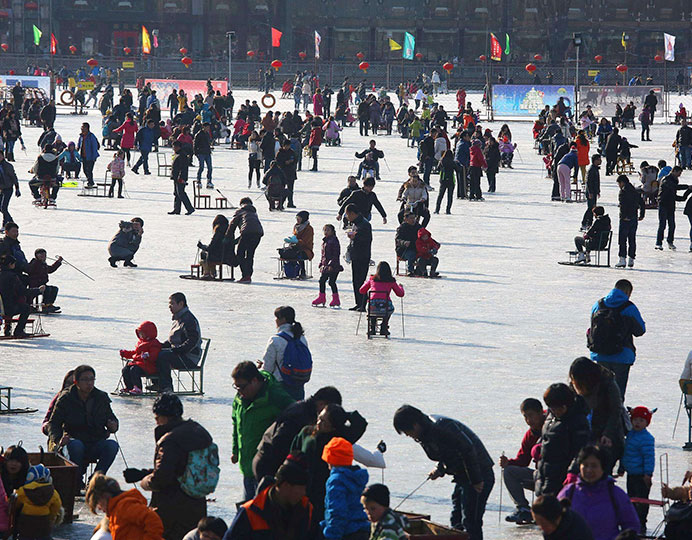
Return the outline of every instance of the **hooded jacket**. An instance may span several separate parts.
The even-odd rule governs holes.
[[[416,244],[416,251],[417,257],[428,260],[433,257],[433,250],[437,251],[440,247],[440,244],[434,240],[427,229],[423,228],[418,230]]]
[[[640,531],[640,521],[628,495],[621,489],[615,485],[614,479],[609,476],[605,476],[594,484],[589,484],[580,478],[576,483],[565,486],[558,495],[559,499],[570,499],[572,510],[582,516],[591,529],[595,540],[614,540],[620,532],[629,529]]]
[[[367,484],[369,476],[367,470],[356,466],[337,466],[332,469],[326,484],[325,512],[324,519],[320,523],[325,539],[340,539],[355,532],[369,529],[369,524],[360,500],[361,495]]]
[[[49,538],[61,510],[62,502],[58,492],[54,488],[52,483],[34,481],[19,488],[16,492],[17,499],[16,504],[19,509],[16,525],[16,529],[20,538]]]
[[[611,231],[611,221],[609,215],[597,216],[593,223],[584,236],[587,241],[587,248],[591,250],[598,249],[603,249],[607,246],[608,240],[608,235],[603,233],[607,233]]]
[[[323,239],[321,257],[319,267],[322,272],[339,272],[343,270],[343,268],[340,263],[340,243],[335,233],[333,235],[324,237]]]
[[[54,178],[57,176],[59,163],[58,158],[55,154],[48,152],[39,154],[32,168],[32,171],[37,178],[43,178],[47,177]]]
[[[655,438],[646,428],[639,431],[631,430],[626,437],[624,451],[621,461],[621,465],[628,474],[633,475],[652,475],[655,470]]]
[[[487,163],[484,156],[480,145],[473,144],[470,149],[470,166],[472,167],[487,168]]]
[[[124,350],[120,351],[121,357],[133,360],[130,364],[138,366],[144,370],[146,374],[153,375],[157,372],[156,361],[161,348],[161,344],[157,338],[157,329],[154,323],[149,321],[144,321],[136,330],[136,334],[139,339],[135,350],[128,351]]]
[[[122,134],[120,144],[121,148],[126,149],[131,149],[134,147],[136,135],[139,129],[138,124],[134,120],[126,119],[119,127],[114,129],[113,132]]]
[[[243,205],[237,210],[229,223],[228,229],[226,233],[226,238],[233,238],[234,231],[237,227],[240,235],[251,236],[255,235],[259,236],[263,236],[264,232],[255,208],[253,205]]]
[[[624,322],[626,330],[625,344],[622,350],[618,353],[610,355],[591,352],[591,359],[597,362],[607,362],[631,365],[635,360],[635,347],[633,341],[634,336],[642,336],[646,331],[645,324],[637,307],[632,303],[621,311],[621,316]],[[604,303],[606,307],[613,308],[620,306],[630,300],[623,291],[613,288],[603,299]],[[591,314],[592,318],[599,308],[599,301],[593,305]]]
[[[109,529],[113,540],[160,540],[164,532],[164,528],[161,519],[156,512],[148,507],[146,499],[137,489],[132,489],[110,499],[108,503],[108,511]]]
[[[29,299],[34,297],[39,294],[39,289],[28,289],[19,276],[16,269],[3,268],[0,272],[0,295],[6,313],[18,313],[16,308],[20,305],[28,303]]]
[[[675,201],[685,201],[685,195],[678,196],[677,192],[680,188],[678,178],[670,174],[662,179],[659,187],[658,198],[659,207],[663,207],[671,212],[675,212]],[[686,189],[685,185],[682,189]]]
[[[77,148],[80,152],[80,155],[84,161],[95,161],[99,156],[98,150],[100,147],[99,143],[95,135],[91,131],[85,135],[80,135],[78,141]]]
[[[132,258],[139,248],[142,236],[136,232],[132,226],[132,222],[126,221],[121,221],[119,225],[119,231],[111,240],[108,246],[109,253],[112,257],[122,259]]]

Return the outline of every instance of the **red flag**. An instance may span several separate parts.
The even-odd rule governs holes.
[[[51,33],[50,46],[50,54],[55,55],[57,52],[57,46],[58,42],[53,33]]]
[[[272,27],[271,29],[272,33],[272,47],[280,47],[280,41],[282,36],[282,32],[277,29]]]
[[[491,32],[491,52],[490,56],[492,61],[501,61],[502,53],[502,48],[499,41],[495,35]]]

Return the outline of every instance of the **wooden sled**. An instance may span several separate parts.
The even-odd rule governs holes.
[[[409,525],[406,531],[409,535],[409,539],[414,540],[436,540],[440,537],[444,537],[462,540],[469,540],[469,535],[465,532],[456,530],[451,528],[436,524],[428,520],[421,519],[409,521]]]
[[[12,336],[14,335],[8,336],[0,336],[0,340],[18,340],[38,338],[47,337],[51,335],[48,333],[36,333],[34,334],[29,334],[26,336],[22,337]]]

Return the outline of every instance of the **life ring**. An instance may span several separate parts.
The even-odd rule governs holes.
[[[73,92],[69,90],[66,90],[61,93],[60,97],[60,101],[62,105],[66,105],[68,106],[73,104],[74,100],[74,96]],[[70,99],[66,101],[66,97]]]
[[[266,93],[261,99],[262,106],[268,109],[270,109],[274,107],[276,103],[276,99],[272,94]],[[271,103],[267,104],[265,101],[268,97]]]

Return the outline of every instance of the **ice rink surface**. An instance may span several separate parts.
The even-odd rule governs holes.
[[[36,415],[0,416],[0,444],[6,446],[21,440],[30,451],[47,444],[40,430],[42,418],[66,371],[84,362],[96,367],[98,388],[110,392],[117,386],[121,364],[117,350],[136,345],[135,329],[144,319],[156,322],[162,341],[169,330],[168,295],[182,290],[211,344],[205,370],[205,397],[184,398],[185,415],[203,423],[220,447],[223,474],[208,513],[231,521],[243,490],[239,469],[230,463],[232,383],[230,372],[239,360],[259,360],[274,329],[273,309],[281,304],[293,305],[306,332],[315,363],[307,393],[329,384],[340,388],[347,410],[357,409],[370,423],[361,443],[373,449],[381,438],[387,442],[385,481],[393,492],[393,505],[422,482],[433,466],[417,443],[395,433],[391,416],[403,402],[464,421],[481,437],[494,459],[515,454],[526,428],[518,409],[524,397],[540,397],[550,383],[566,380],[571,360],[587,353],[585,336],[591,305],[623,277],[634,282],[633,299],[647,324],[647,335],[636,340],[637,360],[630,375],[626,404],[657,407],[650,429],[657,439],[657,454],[669,454],[671,483],[679,484],[692,456],[681,451],[687,428],[683,410],[675,439],[671,438],[680,396],[678,377],[690,348],[692,253],[688,253],[689,222],[678,203],[677,251],[654,251],[657,214],[651,210],[639,227],[636,267],[624,270],[558,266],[578,233],[585,205],[550,202],[551,180],[546,180],[542,161],[532,148],[531,122],[509,123],[518,149],[513,170],[502,169],[497,180],[497,194],[485,194],[487,182],[482,179],[485,202],[454,201],[451,216],[434,215],[428,228],[441,245],[440,280],[400,278],[406,292],[403,306],[406,338],[402,337],[402,305],[396,299],[391,340],[367,340],[363,330],[356,336],[357,313],[310,307],[317,292],[317,278],[306,281],[276,280],[276,251],[295,223],[294,211],[270,212],[258,189],[247,190],[247,152],[219,147],[213,153],[214,183],[235,205],[242,196],[254,196],[265,235],[257,251],[252,285],[180,280],[195,258],[197,240],[209,241],[214,211],[199,211],[190,217],[166,215],[172,208],[172,181],[156,175],[156,157],[150,157],[153,176],[137,176],[126,170],[126,199],[76,197],[79,189],[62,189],[57,209],[41,210],[31,206],[27,172],[36,157],[39,128],[23,128],[28,153],[17,150],[15,167],[21,182],[22,198],[12,200],[10,210],[20,226],[20,240],[29,260],[37,247],[46,247],[49,256],[60,255],[95,278],[94,283],[65,265],[50,277],[60,290],[61,315],[43,318],[48,338],[0,343],[0,384],[14,387],[13,406],[38,408]],[[299,172],[295,197],[297,210],[308,209],[315,232],[315,251],[319,255],[322,225],[336,222],[336,197],[358,164],[353,154],[368,146],[355,127],[344,130],[342,147],[321,147],[318,172]],[[386,226],[375,212],[373,219],[373,260],[395,263],[396,193],[417,155],[396,135],[375,137],[385,156],[376,190],[390,217]],[[113,398],[113,408],[120,421],[119,440],[129,467],[152,467],[154,448],[152,398]],[[109,267],[106,245],[118,229],[119,220],[143,217],[145,235],[135,259],[138,269]],[[502,519],[499,525],[500,469],[495,467],[496,481],[485,516],[486,539],[540,538],[538,529],[505,523],[503,517],[514,509],[506,491],[502,495]],[[434,520],[447,525],[452,485],[447,477],[425,484],[401,509],[431,514]],[[640,147],[633,150],[633,161],[673,160],[671,144],[677,128],[658,122],[651,127],[652,142],[640,144],[638,131],[625,130],[624,135]],[[101,115],[92,108],[88,117],[68,115],[69,110],[61,106],[55,128],[65,141],[77,140],[80,122],[88,120],[99,135]],[[88,538],[96,518],[81,507],[79,522],[57,531],[55,538]],[[602,203],[617,225],[617,184],[602,171]],[[344,308],[353,305],[349,266],[338,280]],[[112,152],[102,151],[94,172],[101,179]],[[119,454],[110,472],[122,482],[123,460]],[[236,106],[245,98],[259,99],[260,93],[236,91]],[[440,97],[447,110],[456,110],[453,94]],[[657,497],[661,479],[657,468],[651,497]],[[662,513],[652,508],[649,525],[655,526]],[[291,110],[293,100],[278,100],[280,110]],[[481,123],[497,133],[503,122]],[[680,183],[692,183],[692,173],[684,171]],[[382,481],[381,471],[372,469],[371,481]],[[343,255],[348,240],[338,227]],[[470,96],[479,108],[480,96]]]

